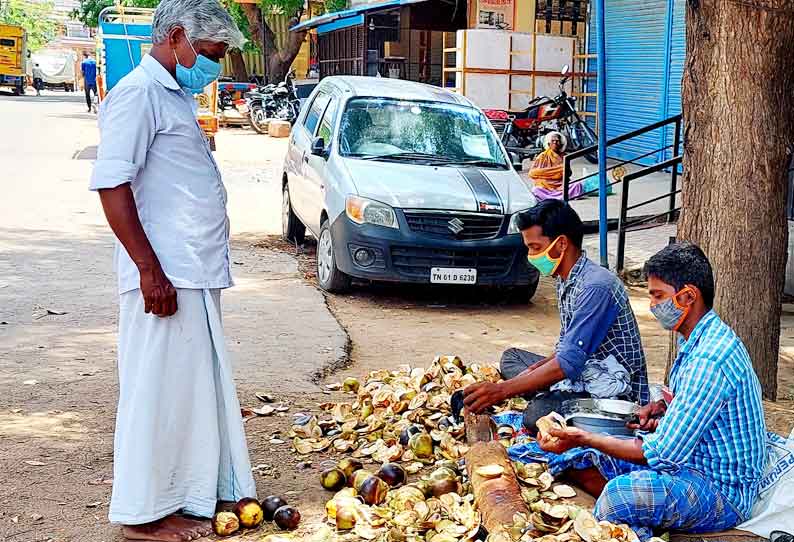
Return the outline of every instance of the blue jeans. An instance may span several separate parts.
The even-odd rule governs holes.
[[[97,95],[97,88],[96,83],[90,84],[86,83],[84,88],[85,94],[86,103],[89,111],[91,110],[92,104],[92,98],[91,93],[93,92],[94,95]]]

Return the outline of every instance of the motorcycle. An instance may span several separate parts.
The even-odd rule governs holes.
[[[239,101],[235,104],[241,113],[247,115],[251,125],[258,133],[263,134],[267,133],[268,122],[272,119],[286,120],[293,125],[300,111],[300,101],[297,97],[295,86],[293,82],[294,72],[290,71],[283,80],[276,85],[272,84],[261,86],[245,94],[244,104]]]
[[[217,109],[221,112],[228,109],[236,109],[236,108],[233,102],[232,95],[227,89],[219,88],[217,100]]]
[[[509,112],[501,110],[486,110],[485,114],[494,125],[504,125],[500,138],[506,147],[526,149],[534,156],[543,150],[543,137],[550,132],[557,131],[567,137],[567,151],[576,151],[596,144],[597,139],[595,133],[577,112],[575,99],[568,96],[564,88],[569,78],[569,66],[565,65],[562,70],[559,85],[559,94],[555,97],[539,96],[530,101],[527,108],[519,112]],[[585,159],[592,164],[597,163],[597,151],[585,154]]]

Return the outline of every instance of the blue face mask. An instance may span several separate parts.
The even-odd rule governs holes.
[[[179,85],[185,90],[194,94],[198,94],[202,92],[206,86],[217,80],[221,72],[221,65],[202,55],[198,54],[188,38],[188,42],[196,57],[194,65],[190,68],[185,67],[180,63],[175,51],[174,54],[177,62],[176,69],[176,79]]]

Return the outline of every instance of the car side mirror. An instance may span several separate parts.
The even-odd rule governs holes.
[[[514,152],[509,152],[510,157],[513,169],[517,172],[523,172],[523,162],[518,154]]]
[[[327,150],[326,150],[324,138],[320,137],[316,137],[313,141],[311,147],[311,154],[316,156],[320,156],[327,159]]]

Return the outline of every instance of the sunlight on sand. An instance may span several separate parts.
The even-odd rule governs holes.
[[[0,437],[14,437],[27,436],[47,438],[55,438],[75,441],[82,440],[88,431],[80,422],[80,416],[75,413],[53,411],[55,412],[40,412],[28,414],[18,413],[0,413]]]

